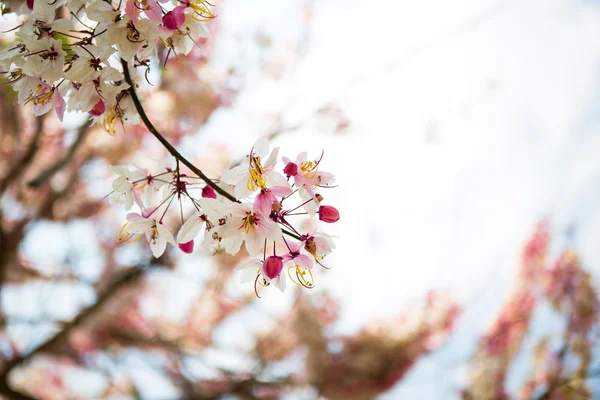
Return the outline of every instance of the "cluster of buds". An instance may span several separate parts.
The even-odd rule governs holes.
[[[323,203],[322,189],[333,187],[334,175],[319,169],[324,153],[317,160],[308,160],[307,153],[303,152],[293,161],[283,156],[284,168],[277,169],[278,147],[269,152],[269,142],[263,138],[255,143],[243,163],[224,172],[220,181],[207,184],[198,178],[181,173],[179,166],[153,176],[145,170],[114,167],[113,171],[119,176],[113,181],[113,191],[109,196],[110,203],[122,205],[129,211],[136,203],[141,211],[127,214],[127,221],[118,233],[119,243],[132,243],[145,236],[155,257],[161,256],[169,244],[176,246],[185,253],[193,253],[196,239],[204,232],[200,245],[213,252],[226,252],[233,255],[239,252],[243,243],[250,257],[241,267],[241,282],[253,281],[258,296],[258,287],[274,285],[283,291],[286,285],[286,274],[297,285],[308,288],[314,287],[312,268],[316,265],[327,268],[326,256],[336,248],[332,238],[324,233],[300,231],[293,219],[301,215],[315,217],[326,223],[333,223],[339,220],[339,213],[335,207]],[[175,207],[182,225],[175,236],[164,220],[175,199],[180,206]],[[184,203],[190,203],[195,211],[187,220],[183,215]],[[221,196],[212,187],[223,190],[232,196]]]
[[[29,0],[14,8],[5,1],[1,1],[4,10],[8,8],[18,14],[23,23],[15,28],[16,39],[0,52],[0,70],[18,94],[19,104],[32,104],[35,115],[41,115],[53,108],[61,121],[66,110],[86,113],[113,135],[117,124],[126,121],[133,124],[138,123],[139,117],[127,92],[129,85],[124,78],[123,66],[143,67],[148,74],[151,58],[156,54],[157,44],[162,43],[168,50],[168,54],[187,55],[195,44],[195,38],[209,36],[204,23],[214,17],[206,0],[179,1],[169,0],[124,0],[117,2],[106,0]]]

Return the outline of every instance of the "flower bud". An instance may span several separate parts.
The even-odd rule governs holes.
[[[172,30],[177,30],[181,24],[185,21],[185,15],[184,13],[185,7],[178,6],[173,10],[168,12],[163,16],[162,20],[163,24],[167,29]]]
[[[214,190],[211,186],[206,185],[202,190],[202,197],[205,198],[209,198],[216,199],[216,194]]]
[[[319,219],[322,221],[329,223],[333,223],[338,221],[340,217],[338,210],[334,207],[330,206],[320,206],[319,209]]]
[[[263,274],[270,279],[273,279],[279,276],[283,268],[283,264],[282,257],[276,256],[269,256],[263,264],[262,269]]]
[[[286,175],[287,178],[297,175],[298,171],[298,166],[294,163],[290,162],[285,166],[283,171]]]
[[[96,117],[101,115],[105,112],[106,108],[105,104],[102,99],[100,100],[99,100],[89,112],[92,116],[96,116]]]
[[[34,6],[34,0],[27,0],[26,3],[27,7],[29,10],[33,10]]]
[[[194,246],[194,240],[192,240],[190,241],[185,243],[181,243],[178,245],[181,250],[185,253],[187,254],[191,254],[193,252]]]

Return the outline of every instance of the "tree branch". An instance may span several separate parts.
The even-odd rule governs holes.
[[[9,387],[8,382],[8,376],[15,367],[29,360],[35,355],[39,353],[49,351],[50,349],[66,339],[72,330],[83,323],[106,304],[120,288],[134,283],[142,277],[144,270],[141,266],[127,271],[122,275],[109,284],[94,304],[85,309],[71,321],[65,324],[62,329],[28,354],[24,354],[9,361],[4,365],[4,370],[0,376],[0,393],[4,393],[11,399],[31,400],[32,398],[18,393]]]
[[[43,126],[44,116],[40,116],[36,118],[36,123],[35,132],[32,138],[26,153],[21,159],[16,160],[10,168],[9,171],[0,184],[0,195],[4,193],[9,184],[18,176],[20,172],[24,170],[31,162],[39,149],[39,143],[43,130]]]
[[[65,155],[54,164],[42,172],[34,179],[28,182],[28,186],[34,188],[38,187],[48,180],[61,169],[65,167],[71,160],[74,156],[77,150],[83,142],[89,130],[89,124],[86,120],[78,129],[77,136],[75,142],[70,146]]]
[[[215,190],[215,191],[233,202],[239,202],[236,198],[217,185],[175,149],[163,135],[157,130],[149,119],[137,95],[133,81],[129,72],[127,61],[121,59],[125,79],[129,86],[128,92],[132,98],[135,107],[142,120],[146,127],[161,143],[171,154],[174,157],[180,161],[186,166],[207,184]]]

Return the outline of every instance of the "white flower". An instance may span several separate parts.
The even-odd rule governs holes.
[[[277,160],[277,156],[279,148],[274,148],[269,157],[265,160],[269,150],[269,144],[267,138],[260,138],[255,143],[250,154],[248,156],[248,162],[242,164],[224,172],[222,176],[222,181],[235,186],[235,194],[236,198],[240,199],[248,196],[258,189],[275,186],[289,187],[289,185],[284,177],[278,172],[274,170]]]
[[[158,36],[158,28],[155,22],[148,20],[140,20],[134,24],[128,17],[124,16],[120,21],[114,24],[110,24],[107,29],[107,37],[109,45],[116,45],[122,58],[128,61],[132,59],[140,49],[141,46],[148,46],[154,49]]]
[[[135,213],[132,213],[127,216],[129,222],[123,227],[122,232],[129,234],[145,234],[153,254],[157,258],[161,256],[166,249],[168,243],[175,245],[174,239],[170,231],[161,223],[152,218],[147,218]]]
[[[108,197],[110,204],[117,205],[124,205],[126,210],[128,210],[133,206],[134,198],[133,188],[134,186],[134,182],[142,180],[146,177],[148,171],[136,168],[132,169],[122,166],[112,166],[111,170],[119,176],[113,180],[112,185],[113,191]]]
[[[175,32],[166,30],[165,33],[168,34],[173,33],[164,40],[170,48],[171,47],[176,55],[187,55],[193,48],[197,44],[193,41],[198,37],[208,38],[210,36],[209,32],[204,23],[195,19],[193,16],[194,11],[190,8],[185,9],[185,20]]]
[[[242,242],[245,242],[246,249],[249,254],[253,255],[263,250],[265,239],[272,245],[274,241],[280,241],[282,236],[281,228],[267,216],[262,215],[259,211],[253,212],[251,204],[245,203],[232,203],[229,210],[230,215],[219,229],[219,235],[223,238],[222,244],[226,251],[231,254],[235,254],[238,252]]]
[[[27,46],[31,53],[27,58],[23,68],[23,73],[30,76],[38,76],[50,83],[62,78],[65,76],[63,69],[66,52],[62,49],[62,42],[58,40],[47,38],[43,38],[36,41],[30,42]]]

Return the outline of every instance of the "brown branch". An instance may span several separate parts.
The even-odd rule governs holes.
[[[9,398],[22,399],[33,399],[24,395],[16,394],[8,385],[8,376],[13,369],[19,365],[29,360],[38,353],[47,352],[58,344],[66,340],[71,331],[82,324],[91,317],[94,313],[102,308],[114,295],[120,288],[137,282],[143,275],[144,269],[140,267],[136,267],[127,271],[117,278],[104,289],[94,304],[85,309],[72,320],[64,325],[62,329],[28,354],[24,354],[9,361],[4,365],[4,370],[0,376],[0,393],[7,394]]]
[[[36,123],[35,132],[26,153],[21,159],[16,160],[10,168],[9,171],[0,184],[0,195],[2,195],[10,183],[30,164],[39,149],[39,142],[43,132],[43,128],[44,116],[40,116],[36,118]]]
[[[40,186],[51,178],[55,174],[64,167],[71,161],[79,147],[81,146],[89,130],[89,122],[85,121],[78,129],[75,142],[70,146],[65,155],[54,164],[42,172],[34,179],[28,182],[28,187],[36,188]]]
[[[171,154],[174,157],[181,162],[218,193],[225,197],[232,202],[239,202],[236,198],[217,185],[201,171],[176,150],[169,142],[156,128],[149,119],[136,93],[134,84],[130,75],[127,61],[121,59],[125,79],[129,86],[128,92],[132,98],[135,107],[143,122],[146,127],[161,143]]]

